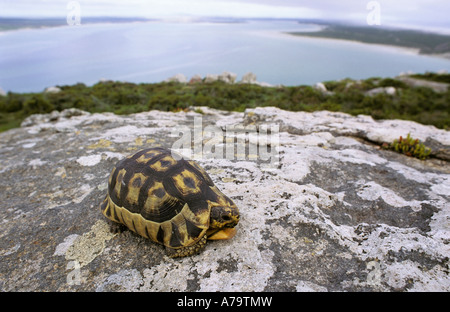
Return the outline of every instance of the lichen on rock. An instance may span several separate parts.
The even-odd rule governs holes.
[[[345,291],[450,291],[448,271],[450,231],[450,172],[447,159],[438,155],[448,155],[450,144],[449,132],[407,121],[395,120],[376,121],[368,116],[328,112],[288,112],[272,107],[249,109],[244,113],[226,112],[201,107],[178,113],[153,111],[125,116],[110,114],[91,114],[77,111],[31,117],[23,126],[0,134],[1,173],[0,194],[4,200],[0,208],[2,215],[0,237],[0,290],[6,291]],[[170,259],[165,255],[163,247],[128,231],[113,235],[98,207],[106,194],[108,176],[117,161],[143,148],[155,146],[171,147],[180,138],[174,129],[190,129],[194,133],[194,120],[201,118],[203,125],[216,125],[218,129],[253,129],[245,141],[244,159],[234,149],[233,159],[206,157],[196,159],[208,172],[216,185],[236,203],[242,213],[236,236],[231,240],[209,242],[201,253],[183,259]],[[439,151],[430,159],[423,161],[380,148],[382,142],[391,142],[407,132]],[[257,144],[277,153],[277,162],[273,166],[249,153]],[[237,144],[242,136],[238,133],[227,135],[225,131],[218,148]],[[277,141],[259,138],[264,127],[278,126]],[[211,137],[204,137],[201,143],[206,144]]]

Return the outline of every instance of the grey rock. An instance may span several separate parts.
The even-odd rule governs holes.
[[[400,76],[395,79],[397,79],[412,87],[425,87],[433,89],[435,92],[444,93],[442,92],[447,92],[448,89],[450,84],[446,83],[430,81],[419,79],[413,78],[408,75],[400,75]]]
[[[0,133],[0,190],[2,215],[0,237],[0,291],[446,291],[450,291],[449,264],[450,171],[447,161],[436,159],[422,161],[379,148],[374,142],[385,142],[407,133],[447,150],[450,145],[450,132],[412,122],[395,120],[375,121],[370,117],[327,112],[288,112],[274,108],[257,108],[241,113],[204,109],[204,115],[192,110],[178,113],[153,111],[125,116],[81,113],[73,115],[36,117],[24,127]],[[166,256],[163,247],[127,231],[117,234],[110,233],[108,224],[98,208],[106,193],[108,176],[117,161],[140,149],[155,146],[173,147],[180,138],[180,131],[194,130],[194,120],[219,129],[229,129],[216,148],[231,142],[231,159],[194,156],[207,171],[217,186],[240,206],[241,218],[236,236],[230,241],[210,241],[200,254],[187,258],[171,259]],[[278,154],[278,162],[271,166],[260,155],[267,148]],[[242,157],[236,145],[243,136],[246,146]],[[205,150],[210,139],[205,128],[203,140]]]
[[[240,83],[247,84],[252,84],[257,85],[263,87],[269,88],[274,87],[281,87],[281,85],[275,86],[271,85],[270,83],[257,81],[257,77],[254,73],[250,72],[248,72],[243,76],[241,81],[240,82]]]
[[[188,82],[187,79],[187,77],[183,74],[180,73],[165,80],[165,82],[170,82],[183,83],[183,84]]]
[[[247,72],[242,78],[241,83],[244,83],[253,84],[257,83],[257,78],[255,74],[251,72]]]
[[[74,108],[69,108],[71,109],[66,109],[60,112],[56,111],[56,110],[48,114],[34,114],[29,116],[22,121],[21,127],[40,126],[45,126],[46,123],[65,119],[69,119],[72,117],[78,116],[89,115],[90,113]]]
[[[205,83],[211,83],[217,81],[218,81],[219,77],[219,75],[215,74],[207,74],[204,80]]]
[[[315,89],[321,92],[322,94],[327,95],[334,95],[334,92],[330,91],[328,91],[326,87],[323,82],[319,82],[317,83],[312,87]]]
[[[271,84],[266,82],[256,82],[253,84],[260,85],[258,86],[269,88],[273,87],[275,86]]]
[[[324,93],[328,92],[328,91],[325,85],[321,82],[317,83],[313,86],[313,88],[318,90]]]
[[[193,76],[192,76],[189,82],[190,84],[199,83],[203,82],[203,78],[199,75],[197,74]]]
[[[44,93],[57,93],[61,92],[61,89],[59,87],[53,86],[51,87],[49,87],[44,90]]]
[[[366,92],[365,94],[370,96],[374,96],[378,94],[396,95],[396,89],[393,87],[380,87],[378,88],[372,89]]]
[[[231,84],[235,83],[237,76],[237,74],[225,71],[226,72],[224,72],[218,76],[218,80],[227,83]]]

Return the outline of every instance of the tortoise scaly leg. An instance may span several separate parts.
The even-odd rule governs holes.
[[[196,253],[202,249],[206,244],[207,240],[207,236],[205,234],[197,243],[191,246],[184,247],[176,249],[170,248],[171,247],[166,247],[166,252],[168,256],[172,258],[190,256]]]
[[[119,234],[123,232],[128,229],[126,226],[120,223],[115,223],[117,222],[110,221],[110,232],[113,234]]]

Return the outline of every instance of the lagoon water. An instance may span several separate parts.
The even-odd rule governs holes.
[[[240,23],[177,23],[157,22],[114,24],[95,24],[39,29],[26,29],[0,33],[0,88],[6,91],[21,92],[38,92],[50,86],[73,84],[80,82],[91,85],[102,79],[136,82],[158,82],[180,73],[188,77],[195,75],[219,74],[226,71],[237,73],[239,80],[247,72],[255,72],[258,81],[273,84],[293,85],[312,84],[322,81],[346,78],[359,79],[374,77],[392,77],[407,71],[420,72],[446,70],[450,71],[450,60],[416,54],[403,49],[344,41],[291,36],[283,32],[314,30],[319,26],[298,24],[294,22],[264,22]]]

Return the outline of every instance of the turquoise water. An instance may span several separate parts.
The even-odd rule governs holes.
[[[50,86],[70,84],[80,82],[90,85],[104,79],[134,82],[158,82],[181,72],[189,78],[194,75],[219,74],[225,71],[235,72],[239,79],[247,72],[255,73],[259,81],[274,84],[297,85],[344,78],[362,79],[376,76],[391,77],[407,71],[420,72],[446,70],[450,71],[450,60],[418,55],[401,49],[343,41],[289,36],[281,32],[313,30],[318,26],[300,24],[293,22],[256,22],[228,24],[210,23],[173,23],[151,22],[146,23],[112,24],[97,24],[40,29],[29,29],[0,33],[0,88],[6,91],[23,92],[38,92]]]

